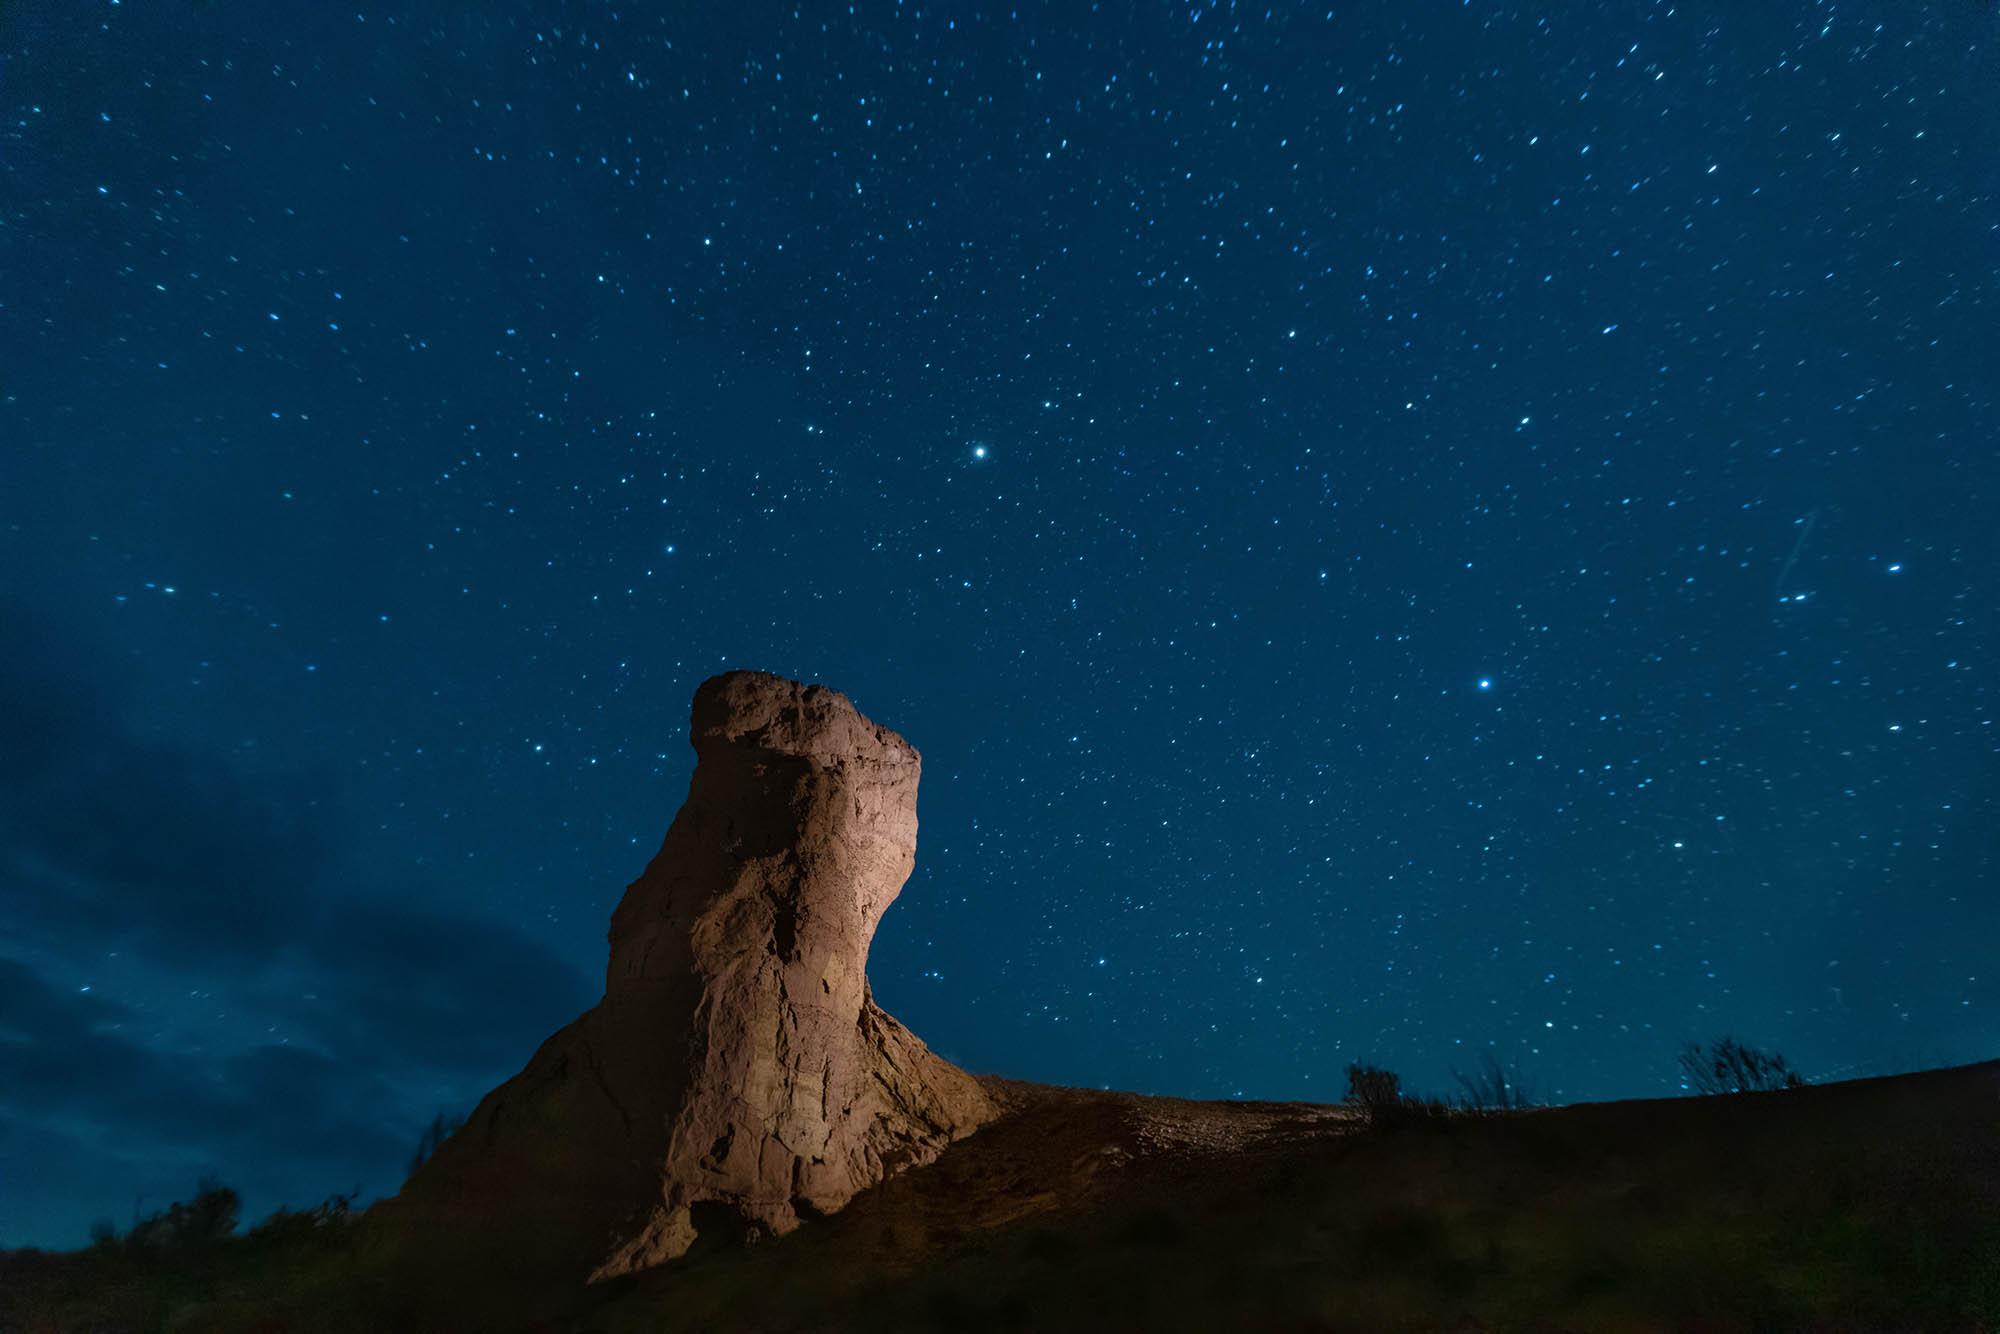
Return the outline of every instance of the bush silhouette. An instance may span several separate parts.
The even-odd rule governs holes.
[[[1807,1081],[1792,1069],[1783,1055],[1759,1050],[1726,1036],[1710,1044],[1688,1042],[1677,1058],[1686,1086],[1699,1095],[1776,1091],[1803,1087]]]
[[[196,1195],[190,1200],[178,1202],[135,1223],[125,1240],[127,1245],[135,1249],[154,1250],[183,1249],[211,1245],[228,1237],[236,1229],[240,1213],[240,1197],[236,1191],[210,1178],[204,1178],[198,1183]],[[110,1235],[93,1228],[93,1237],[105,1245]]]
[[[444,1142],[464,1124],[464,1117],[449,1117],[440,1111],[422,1134],[408,1166],[406,1176],[413,1176]]]
[[[1470,1073],[1453,1070],[1453,1076],[1462,1089],[1460,1105],[1469,1110],[1517,1110],[1534,1105],[1533,1098],[1516,1076],[1509,1071],[1489,1052],[1482,1054],[1482,1068]]]
[[[349,1193],[331,1195],[319,1205],[303,1210],[278,1209],[250,1230],[249,1236],[256,1241],[281,1242],[323,1237],[343,1229],[357,1218],[351,1207],[359,1193],[358,1189]]]
[[[1402,1091],[1399,1077],[1395,1072],[1356,1063],[1348,1067],[1348,1090],[1345,1101],[1363,1111],[1371,1125],[1387,1127],[1413,1118],[1448,1116],[1454,1110],[1448,1101],[1440,1098],[1407,1094]]]
[[[1402,1101],[1399,1076],[1391,1071],[1357,1063],[1347,1066],[1348,1087],[1346,1101],[1357,1106],[1375,1119],[1398,1110]]]

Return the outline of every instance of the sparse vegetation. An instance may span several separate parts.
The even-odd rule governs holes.
[[[221,1301],[227,1292],[255,1287],[271,1299],[322,1274],[341,1274],[353,1263],[350,1239],[358,1234],[359,1213],[352,1207],[360,1191],[334,1195],[310,1209],[278,1209],[246,1232],[238,1229],[242,1205],[237,1191],[211,1178],[203,1178],[190,1198],[138,1219],[126,1233],[106,1218],[91,1224],[89,1247],[67,1254],[28,1249],[0,1252],[0,1331],[30,1330],[253,1329],[269,1326],[207,1317],[190,1322],[183,1313]],[[313,1328],[361,1328],[372,1322],[358,1318]]]
[[[195,1196],[139,1220],[122,1241],[125,1246],[138,1250],[179,1250],[212,1245],[230,1236],[236,1229],[240,1214],[240,1197],[236,1191],[210,1178],[203,1178],[198,1184]],[[93,1238],[104,1236],[101,1223],[93,1228]]]
[[[192,1244],[133,1247],[116,1237],[72,1254],[0,1253],[0,1330],[360,1330],[481,1328],[498,1330],[903,1329],[1522,1328],[1524,1312],[1561,1329],[2000,1329],[2000,1209],[1991,1190],[2000,1162],[1991,1127],[1990,1069],[1921,1075],[1905,1086],[1767,1100],[1664,1099],[1546,1109],[1519,1116],[1451,1115],[1405,1123],[1444,1102],[1411,1098],[1393,1072],[1357,1065],[1350,1098],[1389,1117],[1389,1133],[1349,1135],[1346,1127],[1244,1156],[1201,1150],[1143,1158],[1084,1192],[1060,1197],[1050,1187],[1129,1121],[1084,1113],[1082,1096],[1001,1120],[955,1148],[945,1164],[899,1174],[840,1213],[756,1246],[721,1247],[673,1270],[586,1288],[534,1267],[544,1237],[437,1236],[355,1216],[350,1194],[219,1237],[221,1202],[196,1207],[217,1185],[154,1217],[181,1221],[151,1230]],[[1170,1115],[1223,1121],[1233,1110],[1174,1106]]]
[[[1372,1120],[1400,1109],[1402,1099],[1399,1076],[1391,1071],[1354,1062],[1347,1067],[1348,1084],[1346,1101],[1367,1113]]]
[[[349,1193],[332,1195],[320,1204],[309,1209],[297,1210],[282,1208],[274,1212],[250,1231],[249,1236],[257,1241],[286,1242],[321,1238],[346,1230],[357,1218],[352,1206],[359,1193],[358,1189]]]
[[[89,1250],[100,1254],[121,1253],[132,1256],[155,1255],[167,1257],[202,1248],[213,1248],[235,1237],[242,1207],[238,1191],[206,1176],[199,1181],[194,1195],[135,1221],[130,1231],[121,1235],[112,1219],[98,1219],[91,1224]],[[351,1208],[359,1190],[332,1196],[313,1208],[301,1210],[278,1209],[248,1232],[249,1238],[260,1241],[288,1240],[344,1227],[356,1217]]]
[[[422,1133],[408,1165],[406,1176],[413,1176],[447,1139],[463,1126],[465,1117],[450,1117],[440,1111]]]
[[[1453,1076],[1461,1089],[1460,1107],[1473,1111],[1507,1111],[1523,1109],[1535,1105],[1535,1099],[1515,1074],[1511,1072],[1490,1051],[1482,1054],[1481,1067],[1471,1073],[1453,1069]]]
[[[1451,1111],[1450,1104],[1440,1099],[1402,1093],[1399,1076],[1394,1072],[1366,1065],[1353,1064],[1348,1067],[1348,1091],[1346,1101],[1363,1111],[1371,1125],[1385,1127],[1397,1124],[1414,1117],[1447,1115]]]
[[[1700,1095],[1777,1091],[1804,1087],[1807,1081],[1793,1069],[1782,1055],[1757,1049],[1726,1036],[1710,1044],[1690,1042],[1681,1051],[1678,1060],[1686,1087]]]

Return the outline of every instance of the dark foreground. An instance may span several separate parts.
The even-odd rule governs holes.
[[[574,1331],[910,1329],[1633,1330],[2000,1330],[2000,1063],[1771,1094],[1579,1106],[1504,1115],[1410,1116],[1370,1126],[1346,1108],[1294,1104],[1194,1103],[993,1082],[1014,1111],[939,1160],[861,1195],[849,1209],[778,1240],[712,1245],[661,1271],[589,1288],[536,1259],[548,1251],[532,1237],[411,1235],[376,1218],[287,1238],[239,1239],[168,1257],[120,1250],[0,1256],[0,1329],[265,1331],[534,1329]]]

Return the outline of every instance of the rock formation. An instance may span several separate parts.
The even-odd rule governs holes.
[[[660,850],[614,911],[604,1000],[545,1042],[522,1072],[493,1091],[388,1207],[405,1218],[503,1219],[527,1232],[572,1237],[601,1279],[675,1259],[703,1232],[790,1231],[804,1216],[836,1210],[890,1172],[927,1161],[998,1113],[979,1082],[940,1058],[873,1002],[864,971],[871,936],[914,866],[919,755],[900,735],[871,723],[840,693],[756,672],[734,672],[706,681],[694,695],[691,738],[698,759],[688,795]]]

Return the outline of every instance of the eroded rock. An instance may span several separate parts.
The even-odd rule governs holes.
[[[789,1232],[805,1216],[834,1211],[887,1174],[931,1159],[998,1113],[975,1079],[940,1058],[873,1002],[864,973],[870,939],[914,866],[919,755],[902,737],[865,719],[843,694],[761,673],[734,672],[705,681],[694,697],[691,734],[698,761],[687,798],[656,855],[613,913],[605,999],[547,1041],[521,1073],[493,1091],[394,1202],[407,1213],[494,1216],[594,1237],[594,1279],[673,1260],[708,1230]]]

